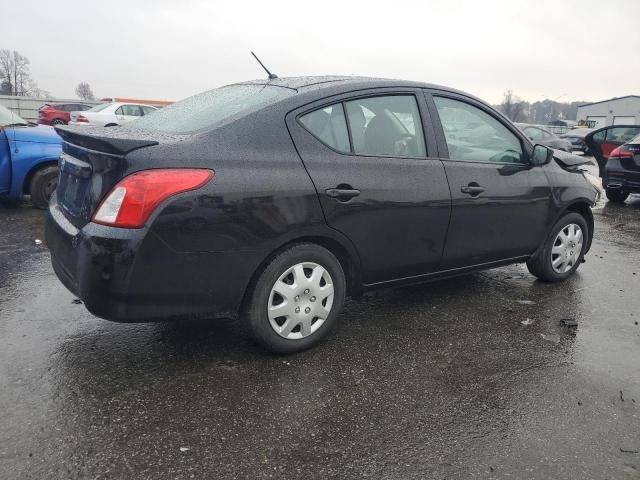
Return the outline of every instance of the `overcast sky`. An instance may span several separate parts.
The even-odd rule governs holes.
[[[496,104],[508,88],[524,99],[595,100],[640,93],[640,0],[494,0],[351,1],[347,0],[277,1],[118,0],[3,1],[0,10],[0,48],[16,49],[31,60],[31,72],[40,87],[59,97],[73,98],[75,87],[81,81],[89,82],[95,95],[177,100],[217,86],[265,76],[248,51],[254,49],[271,70],[281,76],[332,74],[365,75],[425,81],[462,89]]]

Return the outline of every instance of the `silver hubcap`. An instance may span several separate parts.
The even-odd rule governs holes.
[[[278,335],[288,339],[302,339],[316,332],[326,320],[331,310],[334,297],[334,287],[331,277],[326,269],[318,264],[310,262],[304,262],[291,267],[282,274],[271,290],[268,303],[268,315],[271,326]]]
[[[571,269],[578,262],[583,246],[583,233],[581,227],[575,224],[569,224],[562,229],[556,237],[551,252],[551,263],[555,272],[560,273],[565,273]]]

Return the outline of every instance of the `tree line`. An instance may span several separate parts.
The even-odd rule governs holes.
[[[512,90],[507,90],[504,94],[502,103],[496,106],[503,113],[514,122],[528,123],[545,125],[557,120],[576,120],[578,107],[588,102],[584,101],[564,102],[560,102],[548,99],[531,103],[523,100],[512,92]]]
[[[40,88],[35,80],[32,78],[30,70],[30,61],[26,56],[15,50],[4,49],[0,49],[0,95],[22,96],[42,98],[52,96],[49,92]],[[89,84],[85,82],[80,82],[75,91],[76,95],[82,100],[87,101],[94,101],[95,97]]]

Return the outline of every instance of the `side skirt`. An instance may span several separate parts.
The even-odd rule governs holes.
[[[475,272],[508,265],[525,262],[531,256],[521,256],[502,260],[453,269],[440,271],[421,275],[414,276],[395,279],[387,281],[377,282],[363,285],[363,289],[372,289],[389,286],[421,283],[460,276]]]

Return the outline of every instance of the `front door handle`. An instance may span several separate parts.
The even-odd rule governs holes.
[[[476,196],[484,192],[485,190],[484,188],[476,184],[471,183],[467,186],[462,186],[461,188],[461,192],[472,196]]]
[[[324,191],[330,197],[335,198],[339,201],[346,202],[357,196],[361,194],[360,190],[351,188],[331,188]]]

